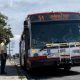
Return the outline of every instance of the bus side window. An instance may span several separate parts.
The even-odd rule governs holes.
[[[30,29],[26,28],[26,39],[27,49],[30,49],[30,41],[29,30]]]
[[[26,21],[24,21],[24,34],[25,38],[24,36],[25,44],[25,46],[26,58],[28,57],[28,49],[30,49],[30,38],[28,26],[28,22]]]
[[[28,49],[30,48],[30,39],[29,34],[28,23],[26,19],[24,22],[24,28],[25,40],[25,45],[26,43],[25,48]]]

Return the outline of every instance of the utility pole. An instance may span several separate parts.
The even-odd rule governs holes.
[[[15,45],[14,41],[10,41],[9,45],[8,46],[9,55],[10,57],[9,58],[11,59],[11,54],[13,54],[14,43]]]
[[[10,41],[9,43],[9,58],[11,61],[11,54],[10,45]]]

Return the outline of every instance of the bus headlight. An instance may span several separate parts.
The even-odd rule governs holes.
[[[32,56],[37,57],[38,55],[38,53],[34,53],[34,55]]]

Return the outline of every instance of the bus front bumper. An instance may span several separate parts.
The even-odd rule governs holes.
[[[49,66],[58,67],[64,67],[66,65],[72,64],[71,63],[70,59],[62,59],[61,62],[59,58],[55,59],[54,58],[52,59],[40,60],[35,61],[31,61],[31,66],[32,68],[41,67]]]

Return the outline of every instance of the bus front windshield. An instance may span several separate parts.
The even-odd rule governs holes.
[[[44,46],[45,44],[52,43],[64,43],[75,42],[79,42],[80,40],[80,23],[76,21],[72,22],[74,21],[63,21],[59,22],[55,21],[57,22],[40,22],[32,23],[31,28],[31,36],[32,34],[31,38],[32,36],[31,43],[33,48],[40,48]]]

